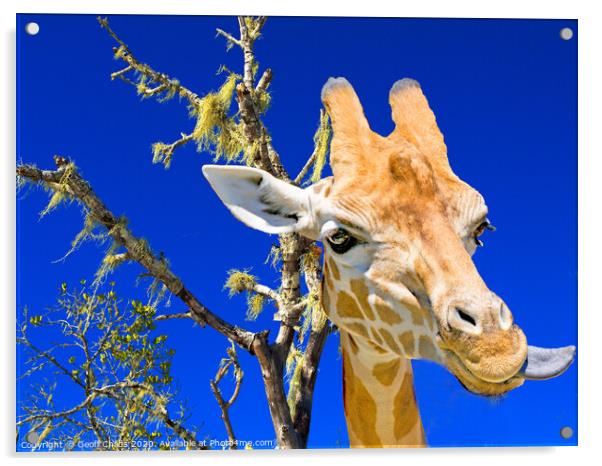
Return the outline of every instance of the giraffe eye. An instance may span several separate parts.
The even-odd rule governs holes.
[[[488,219],[485,219],[475,230],[473,234],[473,237],[475,242],[477,246],[481,246],[481,248],[484,244],[483,241],[478,238],[483,234],[485,230],[494,231],[497,229],[493,226]]]
[[[331,248],[338,254],[342,254],[346,252],[350,249],[357,244],[358,240],[343,229],[337,229],[334,233],[326,238]]]

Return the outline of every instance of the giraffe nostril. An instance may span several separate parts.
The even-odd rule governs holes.
[[[482,324],[479,318],[475,313],[459,307],[454,306],[449,309],[448,318],[448,323],[449,327],[466,334],[475,335],[480,334],[482,330],[481,325]]]
[[[500,327],[504,330],[508,330],[511,326],[513,322],[513,318],[511,313],[508,307],[503,303],[502,304],[500,310]]]
[[[477,326],[476,321],[473,317],[468,314],[460,309],[456,308],[456,312],[459,318],[463,321],[470,324],[471,325],[476,327]]]

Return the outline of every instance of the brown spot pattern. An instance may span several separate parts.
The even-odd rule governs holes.
[[[400,367],[400,358],[395,358],[391,360],[386,362],[376,364],[373,368],[373,374],[376,379],[382,384],[387,386],[392,384],[394,380],[398,374]]]
[[[350,323],[346,325],[346,329],[363,337],[367,339],[369,339],[369,335],[367,330],[365,326],[359,323],[353,322],[355,323]]]
[[[349,334],[348,336],[350,344],[351,349],[354,354],[356,354],[359,352],[359,348],[354,338]]]
[[[329,257],[327,261],[328,268],[330,271],[335,281],[339,281],[340,279],[340,273],[338,268],[335,262]]]
[[[368,345],[375,351],[380,354],[386,354],[391,352],[387,350],[373,342],[369,340],[367,341]]]
[[[347,293],[341,290],[337,296],[337,311],[340,317],[360,318],[364,317],[357,303],[354,298]]]
[[[380,345],[384,344],[382,339],[376,330],[372,327],[370,333],[373,339]]]
[[[411,308],[411,312],[413,324],[416,326],[422,326],[424,323],[423,317],[421,309],[417,308]]]
[[[437,359],[437,353],[435,348],[432,342],[427,336],[421,335],[419,341],[419,355],[424,359],[433,360]]]
[[[401,443],[404,437],[409,433],[419,420],[418,410],[413,387],[413,378],[409,372],[405,377],[399,391],[395,397],[393,406],[394,422],[394,436]]]
[[[402,322],[401,318],[389,305],[379,302],[375,303],[375,308],[381,320],[387,324],[394,325]]]
[[[399,346],[398,346],[393,337],[386,329],[380,329],[380,333],[389,348],[394,352],[399,354],[400,352]]]
[[[321,302],[322,308],[325,314],[328,316],[331,308],[331,305],[330,292],[327,285],[325,287],[324,282],[322,282],[321,291]]]
[[[377,408],[376,403],[360,379],[355,374],[352,367],[345,350],[343,350],[344,393],[344,403],[347,421],[353,432],[364,447],[373,447],[380,446],[381,443],[376,432],[376,420]]]
[[[398,338],[403,348],[405,356],[414,356],[414,337],[411,331],[407,331],[398,336]]]
[[[426,312],[424,317],[430,330],[435,330],[434,322],[430,312]]]
[[[363,280],[355,279],[350,282],[351,289],[359,304],[360,308],[364,313],[366,317],[370,320],[375,320],[375,316],[373,311],[368,301],[369,291]]]

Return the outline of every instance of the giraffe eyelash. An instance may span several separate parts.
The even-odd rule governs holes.
[[[356,245],[358,244],[359,240],[355,237],[350,234],[346,229],[339,228],[326,238],[328,243],[335,253],[340,254],[344,254]]]
[[[489,219],[485,218],[485,220],[479,224],[479,226],[474,230],[473,236],[475,243],[478,247],[485,246],[483,242],[479,237],[483,234],[485,230],[496,231],[496,227],[492,225]]]

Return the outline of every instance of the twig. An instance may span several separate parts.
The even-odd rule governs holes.
[[[234,37],[229,33],[217,27],[216,32],[220,35],[221,35],[226,38],[229,42],[238,46],[242,48],[242,45],[240,41]]]
[[[47,351],[42,350],[30,342],[29,339],[24,336],[16,340],[20,343],[22,343],[29,347],[38,356],[47,360],[75,382],[76,384],[85,389],[85,385],[79,378],[66,368],[53,356]]]
[[[187,99],[193,105],[197,105],[201,98],[195,93],[166,74],[158,72],[146,64],[140,61],[134,56],[129,48],[125,43],[110,27],[107,19],[99,17],[97,19],[100,25],[119,45],[121,50],[117,57],[129,66],[125,69],[112,74],[111,76],[116,75],[135,86],[137,84],[124,77],[126,70],[138,72],[153,81],[164,86],[163,91],[173,87],[174,92]],[[115,52],[120,51],[117,48]],[[158,93],[158,91],[150,95]]]
[[[112,81],[113,80],[117,78],[120,77],[125,74],[134,69],[131,65],[128,65],[128,66],[118,71],[113,73],[110,76]],[[133,81],[132,84],[134,84]]]
[[[256,91],[261,92],[265,92],[271,82],[273,75],[271,68],[267,68],[262,75],[256,87]]]
[[[311,155],[299,173],[295,178],[293,182],[296,185],[300,185],[311,168],[316,164],[318,156],[323,150],[325,150],[323,138],[317,136],[323,134],[324,131],[330,131],[327,113],[323,107],[320,111],[320,123],[317,131],[314,136],[314,149]]]
[[[170,163],[174,152],[177,148],[186,144],[194,139],[194,137],[192,133],[189,134],[181,133],[181,137],[177,140],[170,144],[157,143],[153,144],[153,163],[157,163],[161,162],[167,167]]]
[[[184,313],[177,313],[160,315],[156,317],[155,316],[155,321],[161,321],[173,319],[185,319],[192,318],[193,315],[192,312],[188,312]]]
[[[312,154],[307,161],[302,169],[296,177],[293,182],[296,185],[300,185],[303,180],[315,162],[317,155],[317,148],[315,148]]]
[[[255,284],[252,288],[253,291],[266,297],[273,300],[280,305],[281,301],[281,296],[275,291],[267,286],[260,284]]]
[[[205,327],[206,323],[194,313],[189,311],[190,312],[182,313],[166,314],[155,317],[155,321],[163,321],[173,319],[187,319],[187,318],[191,319],[201,327]]]
[[[225,426],[229,439],[230,449],[237,449],[237,441],[234,432],[229,414],[229,410],[238,397],[241,387],[243,379],[243,373],[237,358],[235,351],[231,350],[228,353],[230,357],[218,370],[214,379],[210,381],[210,387],[217,401],[221,411],[221,416]],[[233,368],[235,380],[235,386],[232,394],[227,401],[223,398],[222,391],[218,388],[222,379],[228,372],[230,368]]]
[[[256,26],[253,30],[252,32],[253,40],[256,40],[259,36],[261,31],[267,20],[267,16],[261,16],[256,19]]]

